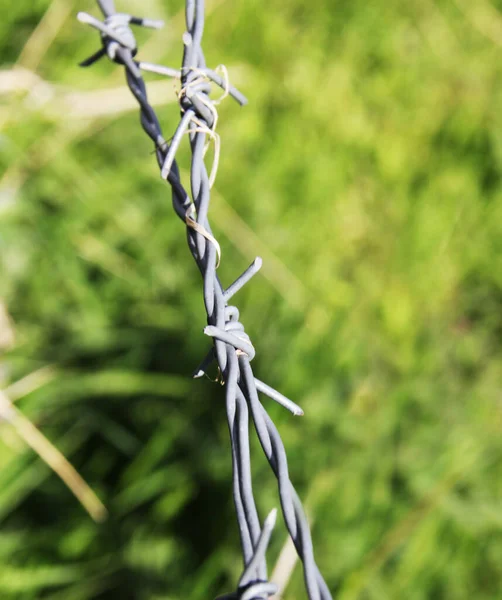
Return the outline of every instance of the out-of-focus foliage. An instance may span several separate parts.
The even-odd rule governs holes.
[[[257,254],[264,258],[263,273],[235,298],[257,349],[256,373],[304,406],[305,418],[295,418],[264,400],[278,424],[290,456],[291,477],[309,506],[318,562],[337,600],[502,599],[502,191],[502,4],[468,0],[330,0],[211,1],[208,6],[205,46],[209,65],[224,63],[251,103],[243,110],[226,100],[219,111],[222,157],[210,215],[223,249],[220,277],[229,284]],[[0,598],[5,599],[208,599],[234,586],[241,568],[231,493],[231,466],[222,388],[206,380],[191,381],[191,373],[208,348],[199,276],[186,249],[184,228],[172,211],[168,186],[160,180],[151,147],[140,128],[137,110],[129,107],[121,69],[104,61],[84,72],[75,64],[97,48],[98,36],[75,22],[76,10],[97,11],[92,2],[16,0],[2,10],[0,44],[4,70],[17,69],[14,80],[0,73],[0,235],[1,293],[16,338],[1,358],[2,387],[47,367],[16,403],[72,461],[105,502],[111,515],[104,524],[94,524],[57,477],[3,424],[0,429]],[[163,33],[138,32],[142,59],[179,66],[184,9],[180,0],[116,0],[119,8],[168,22]],[[278,503],[274,481],[256,443],[252,460],[261,516]],[[171,81],[154,83],[167,138],[179,119]],[[285,595],[288,600],[305,598],[298,566]],[[282,522],[275,531],[269,559],[272,566],[286,537]]]

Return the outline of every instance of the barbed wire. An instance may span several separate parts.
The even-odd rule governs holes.
[[[186,31],[183,37],[184,50],[181,70],[133,60],[138,49],[130,24],[159,29],[163,23],[116,12],[114,0],[97,0],[104,17],[103,22],[86,13],[78,13],[78,19],[100,31],[102,48],[83,62],[81,66],[89,66],[104,56],[124,66],[127,84],[139,104],[141,125],[153,142],[162,177],[171,184],[173,209],[186,226],[188,246],[203,278],[203,293],[208,325],[203,332],[213,340],[212,347],[193,376],[201,377],[213,361],[217,362],[221,380],[225,387],[227,417],[231,443],[233,475],[233,493],[243,555],[244,569],[235,592],[221,596],[218,600],[264,600],[277,593],[277,586],[267,579],[266,552],[276,519],[276,508],[272,511],[261,527],[252,487],[249,435],[249,420],[251,415],[262,448],[277,479],[281,506],[286,525],[303,565],[305,585],[310,600],[331,600],[331,594],[316,564],[309,526],[300,500],[289,478],[286,452],[278,431],[259,399],[258,392],[265,394],[298,416],[303,414],[302,409],[289,399],[254,377],[251,362],[255,355],[255,349],[240,320],[239,309],[228,302],[260,269],[262,262],[259,257],[228,287],[224,288],[217,273],[221,255],[220,246],[212,232],[208,217],[211,190],[218,166],[219,150],[217,101],[210,98],[213,84],[221,88],[224,96],[231,96],[243,106],[247,99],[229,83],[226,68],[220,68],[221,74],[207,67],[201,45],[204,27],[204,0],[186,0]],[[181,111],[181,120],[169,143],[164,137],[156,114],[149,102],[142,71],[178,78],[182,86],[178,94]],[[183,186],[175,156],[185,133],[189,136],[191,151],[190,185],[191,197]],[[211,140],[215,146],[213,164],[209,175],[205,163],[205,155]]]

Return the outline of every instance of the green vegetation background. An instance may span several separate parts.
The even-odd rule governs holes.
[[[205,43],[208,65],[223,63],[251,102],[242,110],[227,99],[219,109],[222,156],[211,209],[212,224],[222,246],[221,279],[228,284],[259,254],[265,259],[262,274],[235,298],[257,351],[256,373],[302,405],[306,416],[298,419],[264,399],[282,434],[289,454],[291,476],[308,507],[319,566],[337,600],[491,600],[502,597],[502,192],[502,2],[490,0],[336,0],[209,1]],[[76,64],[97,48],[98,35],[75,21],[78,9],[98,13],[92,1],[22,0],[2,3],[0,98],[0,292],[12,325],[2,325],[1,385],[18,398],[17,405],[64,452],[107,505],[111,517],[103,524],[94,524],[64,485],[5,423],[0,427],[0,598],[5,599],[207,599],[234,588],[242,567],[231,495],[231,466],[222,388],[206,380],[191,380],[191,373],[208,348],[199,275],[186,247],[184,228],[172,211],[169,188],[159,177],[151,145],[142,131],[119,68],[105,61],[84,72]],[[141,59],[179,66],[183,17],[181,0],[116,0],[120,9],[168,21],[163,32],[138,32]],[[258,445],[253,443],[254,480],[261,516],[278,504],[275,483]],[[149,76],[167,138],[179,119],[171,81]],[[287,600],[306,598],[298,565],[284,596]],[[268,556],[272,568],[287,535],[280,521]],[[31,374],[19,387],[7,387]],[[179,162],[187,168],[186,148]]]

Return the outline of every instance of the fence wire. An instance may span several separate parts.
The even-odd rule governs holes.
[[[212,347],[194,375],[202,376],[210,363],[216,361],[225,387],[227,416],[231,443],[233,471],[233,493],[242,549],[244,568],[235,592],[220,596],[218,600],[265,600],[278,592],[276,585],[267,579],[266,553],[276,518],[276,509],[272,511],[261,526],[252,488],[249,436],[249,421],[251,417],[264,452],[277,479],[281,506],[286,525],[303,565],[305,583],[309,600],[329,600],[331,594],[316,564],[309,526],[300,500],[289,478],[286,452],[278,431],[259,399],[258,392],[265,394],[297,415],[304,413],[299,406],[255,377],[251,365],[256,351],[239,318],[239,310],[229,302],[235,293],[243,287],[261,267],[261,259],[257,258],[231,285],[225,288],[216,273],[221,257],[220,247],[212,232],[208,218],[210,190],[215,178],[219,154],[219,137],[216,131],[218,116],[216,102],[209,98],[214,84],[242,105],[246,103],[245,97],[229,83],[226,69],[214,70],[207,67],[201,45],[204,26],[204,0],[186,0],[186,31],[183,37],[184,50],[181,70],[135,61],[137,46],[130,24],[160,29],[162,22],[115,12],[114,0],[98,0],[104,22],[86,13],[78,13],[78,20],[99,30],[102,47],[80,65],[89,66],[104,56],[124,66],[127,83],[139,104],[141,125],[153,142],[162,177],[171,184],[173,207],[179,218],[185,223],[188,246],[202,274],[204,298],[208,324],[203,332],[212,339]],[[182,119],[169,142],[164,137],[156,114],[149,102],[142,70],[180,79],[181,88],[178,94]],[[185,133],[189,136],[191,150],[190,195],[183,186],[175,156]],[[209,142],[214,142],[213,163],[209,174],[205,164],[205,155]]]

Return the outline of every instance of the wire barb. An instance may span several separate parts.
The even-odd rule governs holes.
[[[97,0],[105,17],[104,26],[84,16],[82,21],[100,30],[103,47],[98,58],[85,61],[89,65],[106,53],[113,61],[124,65],[127,83],[139,106],[142,127],[153,142],[161,175],[171,186],[173,207],[177,215],[185,224],[189,249],[202,275],[207,325],[203,332],[212,338],[213,346],[193,375],[200,378],[215,359],[224,389],[232,459],[234,504],[238,523],[244,567],[237,591],[221,596],[219,600],[265,600],[277,593],[277,586],[268,581],[265,555],[276,518],[276,511],[272,512],[261,527],[253,491],[250,456],[249,429],[252,421],[265,455],[278,481],[282,514],[292,540],[303,564],[304,578],[309,600],[331,600],[331,594],[315,562],[310,530],[301,503],[289,478],[286,453],[280,435],[258,397],[259,390],[296,415],[304,414],[299,406],[269,386],[254,377],[251,365],[256,351],[240,319],[239,310],[228,302],[260,269],[262,260],[258,258],[225,290],[216,271],[221,259],[221,250],[209,222],[210,191],[215,178],[219,151],[219,137],[215,131],[218,120],[217,103],[228,95],[242,105],[247,103],[246,98],[230,84],[226,69],[220,67],[221,74],[207,67],[201,45],[204,26],[204,0],[186,0],[186,31],[183,36],[184,51],[181,69],[174,69],[133,60],[137,47],[128,24],[141,24],[129,16],[115,12],[112,0]],[[141,70],[164,76],[179,78],[180,122],[170,143],[166,142],[156,114],[149,102],[145,83],[141,75]],[[189,136],[191,159],[190,194],[182,183],[176,157],[184,134]],[[210,174],[206,168],[205,157],[209,140],[215,141],[215,156]],[[211,100],[213,84],[224,90],[219,99]]]
[[[164,22],[160,20],[155,20],[136,17],[123,13],[117,13],[111,10],[112,5],[108,4],[98,3],[105,17],[104,22],[87,13],[82,11],[77,14],[77,18],[81,23],[86,24],[98,30],[101,35],[102,48],[79,64],[83,67],[90,66],[106,55],[113,61],[124,65],[137,77],[141,77],[141,72],[138,64],[133,59],[137,52],[137,43],[134,35],[129,25],[131,24],[154,29],[159,29],[164,26]]]

